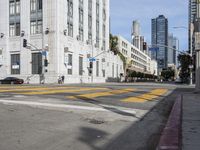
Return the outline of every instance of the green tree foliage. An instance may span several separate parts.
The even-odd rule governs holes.
[[[175,71],[170,68],[166,69],[168,70],[163,70],[161,73],[161,75],[164,79],[168,81],[170,79],[172,79],[173,80],[175,75]]]
[[[126,70],[127,62],[127,58],[119,51],[118,44],[118,37],[116,36],[112,36],[114,35],[110,34],[110,50],[115,54],[113,55],[118,55],[122,61],[123,63],[124,70],[125,70],[124,74],[126,77]]]
[[[180,64],[180,69],[181,67],[180,73],[179,75],[182,81],[182,82],[187,83],[189,81],[190,71],[189,65],[192,65],[192,60],[191,56],[184,54],[179,54],[178,56],[178,60]]]
[[[110,50],[116,55],[117,55],[119,51],[118,46],[118,40],[117,36],[112,36],[114,35],[110,34]]]

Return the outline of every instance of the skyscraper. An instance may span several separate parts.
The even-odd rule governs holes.
[[[168,51],[168,64],[172,64],[176,66],[176,60],[177,54],[176,56],[177,53],[178,52],[174,50],[177,49],[178,49],[178,39],[177,38],[172,35],[174,34],[169,34],[168,39],[168,48],[169,46]]]
[[[136,19],[134,22],[133,20],[132,29],[132,39],[133,45],[140,49],[140,25],[138,21]]]
[[[160,48],[156,51],[152,51],[151,53],[154,58],[158,61],[158,69],[161,70],[165,68],[167,68],[168,58],[168,48],[165,46],[168,46],[168,22],[167,17],[166,19],[164,15],[160,15],[156,18],[152,19],[152,35],[151,39],[152,45],[153,47],[157,47]]]

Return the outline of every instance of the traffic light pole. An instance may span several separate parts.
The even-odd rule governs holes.
[[[32,44],[27,42],[27,40],[25,39],[23,39],[23,47],[25,47],[25,48],[29,45],[37,50],[39,50],[40,54],[41,52],[42,58],[42,71],[40,75],[40,84],[44,84],[45,81],[44,80],[45,66],[49,65],[48,64],[48,62],[46,57],[47,56],[43,57],[43,50],[41,50]]]

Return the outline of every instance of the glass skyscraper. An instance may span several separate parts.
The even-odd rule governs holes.
[[[156,18],[152,19],[152,38],[151,36],[152,47],[158,47],[157,51],[152,51],[151,53],[152,59],[156,59],[158,62],[158,69],[161,70],[165,68],[167,68],[168,58],[168,48],[165,46],[168,46],[168,22],[167,17],[166,19],[164,15],[160,15]]]

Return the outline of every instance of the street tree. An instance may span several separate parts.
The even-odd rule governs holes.
[[[187,83],[189,80],[190,74],[190,70],[189,66],[192,65],[192,60],[191,56],[190,56],[186,54],[179,54],[178,56],[178,60],[180,64],[180,68],[181,68],[180,73],[179,75],[181,80],[183,81],[181,82]]]

